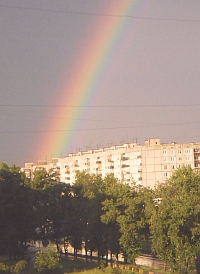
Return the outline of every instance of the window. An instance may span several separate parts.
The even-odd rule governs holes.
[[[167,172],[166,173],[165,171],[164,176],[167,177]]]
[[[175,169],[175,165],[172,165],[171,168],[174,169]]]
[[[168,168],[167,165],[164,165],[164,169],[167,169]]]
[[[182,157],[177,158],[180,160],[178,161],[182,161]]]
[[[174,150],[171,150],[171,154],[174,154]]]
[[[190,157],[188,156],[186,156],[186,161],[190,161]]]
[[[166,162],[168,160],[165,158],[163,158],[163,161]]]
[[[175,157],[171,157],[171,161],[174,162],[175,161]]]
[[[179,148],[178,153],[179,154],[183,153],[182,152]]]
[[[163,150],[163,154],[167,154],[167,150]]]

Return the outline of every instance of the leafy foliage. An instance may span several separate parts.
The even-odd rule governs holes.
[[[60,264],[60,259],[58,253],[54,252],[55,251],[47,250],[49,251],[45,253],[45,252],[40,251],[36,254],[35,263],[34,267],[35,267],[38,272],[42,274],[46,274],[51,273],[58,274],[62,273],[62,268]]]
[[[7,265],[1,262],[0,263],[0,274],[3,274],[10,273],[10,267]]]
[[[185,272],[195,267],[195,259],[200,250],[200,245],[199,241],[200,235],[200,190],[200,176],[190,169],[185,167],[175,172],[167,184],[158,186],[155,192],[156,197],[160,197],[161,203],[154,207],[154,210],[152,214],[151,221],[152,246],[153,250],[159,257],[161,259],[169,263],[173,270],[177,270],[183,268]]]
[[[112,222],[116,222],[118,224],[121,235],[119,239],[120,244],[123,250],[124,256],[128,258],[130,261],[134,261],[136,257],[140,254],[142,246],[142,242],[146,240],[149,234],[148,224],[145,213],[145,197],[144,193],[143,188],[137,187],[136,186],[132,187],[131,186],[122,184],[112,176],[108,175],[105,180],[106,188],[108,194],[107,198],[103,203],[104,207],[103,208],[105,213],[102,217],[102,221],[108,224]]]
[[[185,167],[176,171],[166,184],[159,185],[154,189],[150,189],[139,186],[123,184],[112,175],[108,175],[103,179],[96,175],[84,172],[77,172],[76,180],[73,186],[59,182],[55,173],[43,171],[36,172],[32,181],[28,180],[18,167],[14,166],[10,167],[3,163],[0,166],[0,253],[8,254],[11,259],[23,257],[26,247],[26,243],[32,240],[41,240],[45,245],[51,242],[56,243],[58,252],[63,243],[66,247],[69,242],[73,247],[75,255],[78,250],[84,247],[87,254],[97,250],[99,258],[103,256],[108,257],[108,252],[115,254],[117,259],[119,253],[123,253],[125,259],[134,262],[135,258],[141,253],[143,244],[151,238],[152,251],[162,260],[170,265],[173,270],[188,271],[195,268],[199,269],[200,240],[200,175]],[[61,271],[57,254],[45,254],[41,253],[35,266],[43,273],[51,268],[55,271]],[[0,271],[11,271],[4,265],[0,263]],[[24,267],[23,262],[11,270],[18,272],[20,267]]]
[[[9,167],[5,164],[1,164],[0,167],[0,227],[0,252],[9,254],[10,258],[18,258],[22,257],[25,250],[25,242],[31,238],[35,231],[34,222],[35,213],[32,201],[33,201],[32,191],[26,186],[25,182],[26,180],[24,174],[21,174],[16,166]]]
[[[25,260],[21,260],[17,262],[15,266],[9,266],[1,262],[0,263],[0,274],[7,274],[5,273],[9,274],[13,273],[15,274],[19,274],[21,270],[23,270],[26,266],[27,262]]]

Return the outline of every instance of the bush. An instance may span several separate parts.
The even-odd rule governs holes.
[[[0,263],[0,274],[5,274],[10,273],[10,269],[9,266],[8,266],[5,264],[1,262]]]
[[[63,272],[60,263],[60,259],[58,254],[57,253],[50,250],[47,252],[46,253],[41,251],[37,252],[35,262],[34,268],[40,273],[43,274],[51,274],[49,273],[56,274],[60,274]]]
[[[25,260],[21,260],[17,262],[12,271],[13,273],[17,274],[21,273],[19,272],[26,267],[27,263]]]
[[[11,274],[9,273],[19,274],[21,270],[25,268],[27,263],[25,260],[21,260],[17,262],[15,266],[13,266],[9,267],[9,266],[1,262],[0,263],[0,274]]]

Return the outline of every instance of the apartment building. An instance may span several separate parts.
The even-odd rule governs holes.
[[[194,169],[198,170],[199,166],[200,167],[198,162],[200,158],[198,154],[200,151],[200,144],[189,143],[187,144],[179,144],[175,143],[167,144],[161,144],[159,139],[150,139],[145,141],[145,145],[142,148],[142,185],[147,186],[153,187],[157,182],[165,183],[171,176],[174,171],[175,170],[184,166],[189,166]]]
[[[60,174],[60,181],[72,184],[75,182],[76,176],[76,171],[85,171],[90,173],[99,175],[103,178],[108,174],[112,174],[121,181],[125,183],[130,183],[135,182],[136,184],[140,184],[146,187],[154,187],[157,182],[165,183],[170,176],[172,175],[173,171],[183,166],[189,166],[198,171],[200,168],[200,143],[195,143],[179,144],[175,143],[167,144],[162,144],[158,138],[147,139],[142,147],[139,143],[124,144],[120,146],[114,146],[70,154],[66,157],[62,158],[53,159],[51,165],[40,165],[32,166],[31,169],[33,171],[38,168],[53,168],[58,170]],[[25,170],[27,172],[26,167]]]
[[[47,160],[38,160],[36,165],[33,163],[25,163],[25,166],[22,168],[21,169],[25,174],[27,178],[32,179],[33,179],[34,173],[35,171],[42,170],[46,170],[48,172],[53,169],[54,170],[59,170],[59,167],[57,167],[58,159],[59,158],[52,159],[52,162],[49,164],[48,165]]]
[[[66,157],[59,160],[58,164],[60,169],[60,181],[67,182],[72,184],[75,180],[76,175],[76,171],[84,171],[95,174],[99,175],[103,178],[108,174],[112,174],[121,181],[126,182],[136,181],[140,181],[141,173],[141,146],[136,143],[130,144],[125,144],[121,146],[113,146],[109,148],[103,148],[95,150],[90,150],[85,152],[81,152],[74,154],[70,154]]]

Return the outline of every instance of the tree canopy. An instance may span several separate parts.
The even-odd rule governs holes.
[[[197,256],[200,250],[200,241],[199,243],[200,235],[200,175],[196,173],[190,168],[184,168],[177,170],[172,176],[166,184],[159,185],[155,192],[155,199],[159,198],[160,203],[156,204],[152,213],[151,220],[152,249],[159,257],[161,259],[169,263],[174,270],[184,267],[186,272],[193,267]]]
[[[15,165],[10,167],[1,162],[0,167],[0,253],[8,254],[10,258],[22,257],[27,243],[32,240],[41,240],[45,246],[50,242],[55,243],[59,251],[62,244],[66,251],[68,243],[74,247],[74,255],[80,249],[85,248],[86,256],[91,255],[95,250],[98,254],[99,258],[105,255],[108,259],[108,253],[117,257],[122,252],[126,260],[134,262],[143,250],[143,245],[150,242],[153,253],[166,263],[174,270],[188,271],[195,268],[200,251],[200,175],[190,168],[184,167],[175,171],[166,184],[159,184],[153,189],[145,188],[134,184],[130,185],[122,183],[112,175],[108,175],[103,179],[99,176],[78,171],[74,185],[65,184],[60,182],[56,174],[42,170],[36,171],[32,180],[27,179],[24,173]]]

